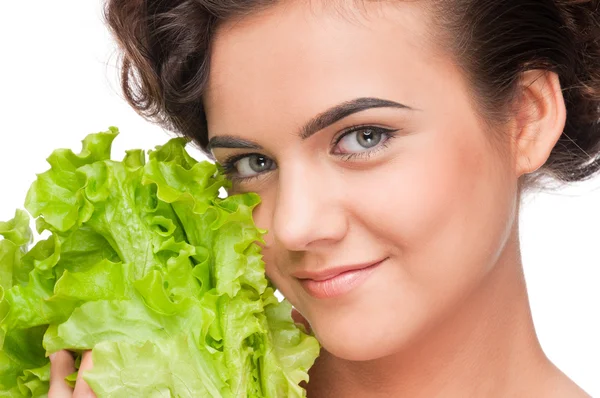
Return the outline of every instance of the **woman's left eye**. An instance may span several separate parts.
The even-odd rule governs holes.
[[[354,154],[358,154],[372,151],[373,149],[384,145],[393,135],[394,130],[377,127],[361,127],[345,133],[337,141],[334,148],[334,154],[339,155]]]

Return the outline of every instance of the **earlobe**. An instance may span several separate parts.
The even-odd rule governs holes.
[[[514,138],[515,171],[517,177],[534,172],[545,164],[551,152],[564,130],[566,119],[566,109],[558,75],[554,72],[538,70],[533,70],[523,73],[521,80],[516,113],[517,126]]]

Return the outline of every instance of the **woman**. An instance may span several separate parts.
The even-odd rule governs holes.
[[[565,0],[293,1],[111,0],[107,6],[107,20],[124,51],[123,84],[127,98],[141,114],[194,140],[223,166],[233,180],[232,192],[256,191],[263,199],[254,216],[258,226],[268,230],[264,254],[267,275],[302,315],[324,348],[310,374],[308,397],[582,397],[589,396],[550,362],[540,347],[533,327],[520,256],[518,216],[521,194],[527,189],[548,183],[542,176],[565,182],[584,180],[600,170],[600,2]],[[73,369],[69,354],[60,353],[52,359],[51,397],[72,396],[61,380]],[[73,396],[90,394],[89,388],[79,380]],[[92,366],[88,354],[82,368]]]

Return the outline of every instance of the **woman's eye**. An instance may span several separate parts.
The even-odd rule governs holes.
[[[397,130],[393,130],[379,127],[369,126],[357,126],[350,131],[346,131],[335,143],[333,154],[342,156],[346,160],[358,158],[366,158],[371,156],[386,148],[390,140],[394,137]],[[277,168],[275,161],[268,157],[257,153],[250,153],[233,156],[221,163],[226,175],[227,175],[233,180],[240,182],[247,182]]]
[[[236,177],[245,178],[252,177],[256,175],[273,169],[274,167],[274,162],[269,158],[265,156],[256,154],[251,154],[240,159],[236,161],[233,165],[235,172]]]
[[[341,154],[366,152],[377,146],[388,138],[389,132],[387,129],[374,128],[365,128],[347,133],[341,137],[337,143],[336,148],[336,153]]]

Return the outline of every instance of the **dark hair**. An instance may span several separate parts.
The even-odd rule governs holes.
[[[600,0],[429,0],[445,33],[449,33],[458,64],[464,67],[485,116],[495,118],[506,112],[524,71],[539,69],[556,72],[560,79],[568,115],[565,130],[544,166],[536,174],[528,176],[530,183],[546,174],[561,182],[581,181],[593,176],[600,168]],[[205,150],[208,139],[206,118],[201,99],[208,80],[211,41],[216,29],[222,22],[254,13],[274,4],[278,0],[107,0],[105,18],[122,50],[122,85],[126,99],[144,117],[193,140]]]

